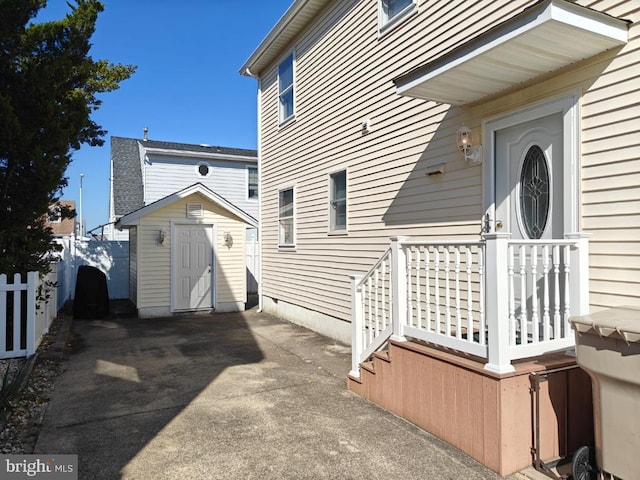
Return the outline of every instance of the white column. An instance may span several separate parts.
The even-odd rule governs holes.
[[[516,371],[511,364],[509,338],[509,300],[508,259],[508,243],[511,233],[486,233],[484,237],[486,244],[485,272],[486,312],[486,320],[488,331],[488,361],[483,368],[496,373],[506,373]]]
[[[575,246],[571,247],[570,260],[570,282],[571,316],[587,315],[589,311],[589,238],[592,234],[580,232],[564,234],[566,239],[573,240],[577,242]]]
[[[364,276],[360,275],[350,275],[351,283],[351,323],[352,333],[351,338],[352,360],[352,366],[350,375],[356,378],[360,378],[360,357],[364,349],[363,332],[362,291],[362,289],[358,286]]]
[[[392,308],[392,332],[391,339],[398,341],[406,341],[404,334],[404,326],[407,322],[407,266],[406,255],[401,244],[409,239],[405,236],[398,236],[396,237],[391,237],[391,244],[392,286],[392,297],[393,301]]]

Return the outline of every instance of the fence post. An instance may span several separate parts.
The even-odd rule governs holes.
[[[570,294],[571,303],[570,307],[571,311],[571,316],[585,315],[589,313],[589,238],[592,234],[580,232],[565,234],[565,238],[576,241],[576,245],[571,247],[570,252]]]
[[[406,258],[406,254],[401,243],[408,241],[408,237],[404,236],[398,236],[396,237],[391,237],[391,254],[392,276],[392,297],[393,301],[392,308],[392,332],[391,339],[398,341],[406,341],[404,334],[404,327],[407,323],[407,274],[408,268]]]
[[[511,363],[509,338],[510,334],[509,315],[508,308],[510,291],[509,293],[508,264],[508,243],[511,233],[486,233],[484,237],[486,244],[485,273],[486,311],[486,322],[488,330],[488,360],[484,367],[487,370],[500,374],[516,371]]]
[[[27,356],[33,355],[35,352],[36,338],[35,340],[36,330],[35,326],[36,322],[37,285],[39,278],[39,273],[34,271],[27,272],[27,297],[26,326],[26,344]]]
[[[352,351],[352,368],[349,374],[355,378],[360,378],[360,373],[359,367],[360,361],[360,357],[364,348],[363,329],[362,293],[362,290],[359,284],[364,276],[361,275],[350,275],[351,283],[351,321],[352,333],[351,337]]]

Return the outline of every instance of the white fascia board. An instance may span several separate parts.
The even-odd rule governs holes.
[[[224,154],[216,152],[208,153],[210,152],[197,152],[182,150],[178,150],[154,148],[149,148],[145,147],[145,154],[152,154],[162,156],[173,156],[195,158],[201,158],[216,159],[230,161],[257,163],[257,157],[252,156]]]

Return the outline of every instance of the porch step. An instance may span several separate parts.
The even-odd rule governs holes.
[[[360,368],[365,370],[373,374],[375,374],[375,369],[374,362],[371,360],[367,361],[360,364]]]
[[[365,370],[375,375],[376,371],[375,365],[376,360],[382,361],[386,363],[390,363],[391,359],[388,350],[383,350],[385,351],[374,352],[370,360],[365,361],[360,364],[360,368]]]

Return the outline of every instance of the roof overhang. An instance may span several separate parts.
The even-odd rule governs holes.
[[[215,152],[206,152],[194,151],[144,147],[145,154],[151,154],[159,156],[196,158],[201,159],[210,159],[232,161],[257,163],[257,156],[234,155]]]
[[[294,40],[331,0],[295,0],[251,55],[240,69],[239,73],[247,76],[258,77],[265,68],[275,61],[286,49],[290,47]]]
[[[231,213],[250,226],[258,228],[258,221],[253,217],[219,195],[201,183],[197,183],[192,185],[143,207],[118,219],[115,226],[119,229],[133,227],[139,225],[142,217],[171,204],[179,200],[187,197],[195,193],[199,194],[225,210]]]
[[[454,105],[462,105],[474,102],[526,83],[604,52],[625,45],[628,40],[628,22],[564,0],[543,0],[503,23],[461,45],[443,56],[399,77],[394,80],[398,94]]]

